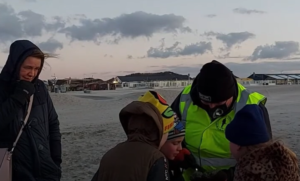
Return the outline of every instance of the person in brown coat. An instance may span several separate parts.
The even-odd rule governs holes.
[[[248,105],[238,112],[232,122],[227,126],[225,131],[227,139],[230,141],[230,148],[233,156],[237,161],[234,176],[234,181],[300,181],[298,161],[295,153],[293,152],[281,142],[277,141],[273,141],[269,139],[269,135],[265,124],[263,115],[258,105]]]
[[[163,154],[159,150],[166,141],[168,136],[168,132],[174,127],[174,113],[165,100],[156,92],[152,91],[148,91],[136,101],[133,101],[122,109],[119,114],[119,118],[122,126],[127,136],[127,140],[111,149],[102,157],[99,168],[92,181],[169,181],[168,163]]]

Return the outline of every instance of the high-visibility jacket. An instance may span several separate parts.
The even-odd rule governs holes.
[[[249,92],[245,87],[238,83],[238,95],[232,111],[226,115],[218,118],[212,122],[209,116],[205,110],[193,104],[190,94],[191,89],[191,85],[187,86],[183,91],[180,98],[180,109],[181,117],[182,121],[186,121],[186,125],[185,142],[187,147],[195,157],[197,164],[204,168],[208,172],[216,170],[227,169],[234,166],[236,163],[235,159],[232,156],[230,151],[229,142],[225,136],[225,131],[226,127],[233,119],[236,113],[243,108],[246,104],[265,104],[267,99],[262,94],[255,92]],[[184,173],[185,180],[189,180],[185,174]]]

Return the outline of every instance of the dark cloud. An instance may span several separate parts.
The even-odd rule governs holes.
[[[29,10],[27,11],[23,11],[16,13],[13,8],[6,4],[0,3],[0,43],[3,44],[10,43],[15,40],[26,37],[34,37],[41,36],[44,31],[48,32],[55,31],[60,28],[64,27],[65,24],[58,18],[54,18],[52,23],[47,22],[44,16],[36,13]]]
[[[279,73],[283,72],[288,73],[300,73],[300,62],[292,61],[287,61],[285,62],[272,62],[242,63],[234,63],[232,62],[228,63],[224,63],[228,68],[232,70],[235,75],[241,77],[247,77],[253,73],[253,72],[258,73]],[[202,64],[197,64],[199,65],[183,66],[185,65],[179,66],[173,66],[155,67],[153,68],[157,68],[157,71],[171,71],[183,74],[188,74],[189,72],[192,76],[196,76],[199,72],[202,66]]]
[[[128,55],[127,58],[128,59],[133,59],[133,56],[132,55]]]
[[[50,39],[44,42],[38,43],[37,45],[41,50],[46,52],[53,53],[63,48],[63,44],[55,39],[51,38]]]
[[[23,11],[17,14],[19,15],[23,25],[23,28],[25,36],[41,36],[43,32],[45,25],[45,18],[43,15],[39,14],[36,13],[30,10],[26,10],[28,11]]]
[[[204,54],[210,52],[212,52],[212,46],[210,42],[200,42],[187,45],[183,47],[184,48],[179,47],[180,42],[176,42],[170,47],[164,47],[164,40],[162,40],[161,45],[159,48],[155,48],[151,47],[147,52],[147,57],[154,58],[166,58],[173,57],[186,56],[193,55],[195,56]]]
[[[209,15],[205,15],[205,17],[209,18],[213,18],[217,16],[216,14],[207,14]]]
[[[244,59],[246,60],[255,61],[261,59],[287,59],[294,55],[297,55],[299,52],[299,44],[298,42],[290,41],[278,41],[274,43],[276,44],[270,45],[263,45],[256,47],[251,56],[250,56]]]
[[[76,40],[81,41],[90,41],[99,42],[102,37],[106,36],[112,36],[115,38],[123,38],[152,37],[156,33],[170,33],[187,32],[191,32],[191,29],[183,25],[186,21],[185,17],[175,15],[173,14],[157,15],[139,11],[129,14],[123,14],[120,16],[113,18],[94,19],[80,18],[80,25],[73,25],[60,30],[61,33],[65,33],[72,41]]]
[[[249,39],[254,38],[255,36],[254,34],[246,31],[244,32],[234,32],[226,34],[213,32],[214,31],[209,31],[211,32],[205,32],[203,35],[207,37],[215,37],[215,38],[223,43],[225,47],[223,50],[229,51],[233,46],[237,46]]]
[[[234,11],[232,12],[239,14],[264,14],[267,12],[264,11],[251,9],[241,8],[236,8],[232,10]]]

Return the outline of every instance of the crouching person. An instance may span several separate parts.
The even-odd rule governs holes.
[[[169,181],[168,164],[163,154],[159,151],[161,147],[166,141],[168,136],[168,132],[174,127],[174,113],[165,100],[157,93],[153,91],[149,91],[139,98],[138,101],[134,101],[126,106],[120,111],[119,118],[123,128],[127,136],[127,141],[119,144],[107,152],[102,158],[99,169],[93,179],[99,181]]]
[[[237,161],[234,176],[234,181],[300,181],[298,163],[296,155],[288,148],[278,141],[271,141],[265,124],[263,115],[260,108],[256,105],[248,105],[238,112],[232,122],[227,127],[225,132],[227,138],[230,142],[230,148],[233,156]]]

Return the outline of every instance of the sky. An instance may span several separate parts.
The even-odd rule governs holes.
[[[8,55],[10,44],[16,40],[27,39],[36,44],[43,51],[58,56],[47,60],[47,64],[44,68],[40,78],[49,79],[54,76],[58,78],[80,78],[91,77],[105,79],[137,72],[152,72],[171,71],[182,74],[195,76],[200,70],[202,65],[213,60],[217,60],[229,67],[237,77],[247,77],[253,73],[300,73],[300,54],[299,49],[300,33],[300,25],[297,20],[300,15],[300,1],[291,0],[287,3],[281,0],[253,0],[249,1],[231,0],[159,0],[112,0],[108,1],[98,0],[65,0],[61,1],[55,0],[48,1],[42,0],[0,0],[0,70],[4,65]]]

